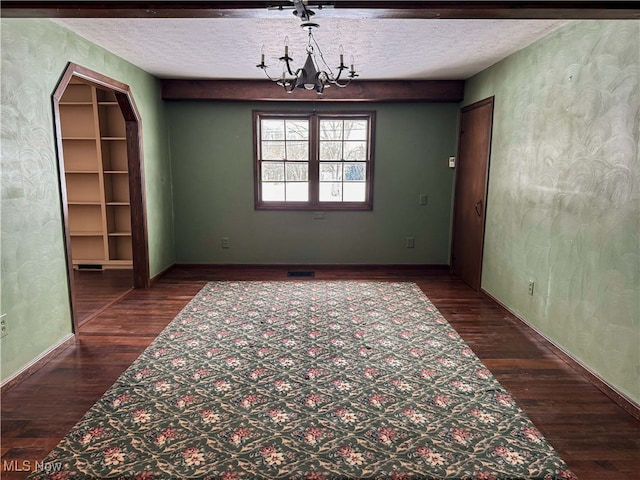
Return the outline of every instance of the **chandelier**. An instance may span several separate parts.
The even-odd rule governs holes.
[[[344,54],[342,44],[340,48],[340,63],[335,74],[324,60],[322,52],[312,33],[320,25],[310,21],[310,16],[316,14],[304,5],[301,0],[292,0],[296,9],[293,13],[302,19],[301,27],[308,31],[308,40],[306,48],[307,58],[302,68],[293,69],[291,62],[294,60],[289,55],[288,37],[285,37],[284,54],[278,60],[284,64],[282,74],[275,78],[269,75],[265,61],[264,45],[262,46],[261,61],[256,67],[261,69],[270,80],[283,87],[287,93],[293,93],[296,88],[316,91],[318,95],[322,94],[325,88],[334,85],[343,88],[359,75],[355,72],[353,57],[351,57],[350,68],[344,64]],[[347,70],[346,79],[341,75]]]

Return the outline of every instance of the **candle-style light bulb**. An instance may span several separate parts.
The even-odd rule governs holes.
[[[344,54],[344,50],[343,45],[341,45],[339,46],[340,62],[340,67],[343,67],[344,65],[344,59],[343,61]]]
[[[350,61],[351,65],[350,66],[350,73],[355,73],[354,62],[354,58],[355,57],[351,56]]]
[[[289,41],[288,36],[285,36],[284,43],[285,51],[284,56],[287,57],[288,55],[289,47],[288,45]]]
[[[265,45],[262,45],[261,52],[261,64],[264,65],[265,57]]]

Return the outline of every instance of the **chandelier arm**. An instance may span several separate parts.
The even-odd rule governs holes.
[[[283,75],[279,77],[272,77],[268,72],[268,65],[265,64],[263,59],[260,64],[256,65],[256,67],[262,70],[267,78],[272,82],[277,83],[284,86],[290,83],[292,80],[287,78]],[[289,72],[291,76],[295,76],[290,70],[289,68]]]
[[[286,84],[282,84],[283,87],[286,93],[287,92],[289,94],[293,93],[295,90],[295,78],[294,81],[289,82]]]
[[[353,78],[349,78],[346,82],[347,83],[342,83],[342,84],[337,81],[333,82],[333,86],[334,85],[340,88],[344,88],[348,86],[351,83],[352,79]]]
[[[341,66],[337,67],[338,71],[338,75],[333,79],[336,83],[336,85],[338,81],[341,77],[342,71],[347,69],[349,68],[343,65],[339,65]]]
[[[262,69],[266,77],[273,82],[276,82],[280,80],[279,78],[274,78],[270,76],[267,70],[268,67],[265,65],[264,67],[260,65],[257,66]]]
[[[298,72],[294,73],[291,68],[290,61],[294,59],[285,53],[285,56],[279,58],[279,60],[284,61],[286,65],[289,75],[296,77]]]

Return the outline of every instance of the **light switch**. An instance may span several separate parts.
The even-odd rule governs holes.
[[[424,193],[419,195],[419,205],[423,206],[427,205],[428,201],[428,197],[426,193],[425,195]]]

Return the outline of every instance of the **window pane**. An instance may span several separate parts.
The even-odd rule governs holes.
[[[261,139],[266,140],[284,140],[284,128],[285,124],[284,120],[276,119],[262,119],[261,124]]]
[[[262,182],[262,201],[285,201],[285,184],[280,182],[279,183],[273,182]]]
[[[320,160],[323,161],[330,160],[328,161],[342,160],[342,142],[322,141],[320,144]]]
[[[322,182],[319,186],[319,200],[322,202],[338,202],[342,201],[342,182]]]
[[[289,201],[302,201],[306,202],[309,198],[309,191],[308,182],[297,182],[293,183],[286,183],[286,199],[289,203]]]
[[[368,122],[367,120],[346,120],[344,127],[344,140],[367,140],[367,136],[368,130],[367,128]]]
[[[340,112],[314,113],[300,112],[284,113],[271,111],[257,114],[257,121],[254,128],[259,130],[254,158],[257,164],[255,184],[259,192],[258,209],[289,208],[293,209],[334,208],[358,209],[371,207],[372,186],[368,182],[373,166],[373,155],[370,128],[375,114],[364,112]]]
[[[309,158],[308,142],[289,142],[289,140],[286,144],[286,160],[302,160],[307,161]]]
[[[344,163],[344,180],[349,181],[366,181],[366,164],[362,163]]]
[[[366,183],[362,182],[345,182],[343,185],[343,201],[348,202],[360,202],[365,201],[366,189]]]
[[[261,178],[263,182],[279,182],[284,181],[285,177],[284,172],[284,163],[280,162],[277,163],[273,162],[262,162],[262,173]]]
[[[285,146],[284,142],[279,142],[263,141],[261,155],[262,153],[262,160],[283,160],[285,157]]]
[[[308,163],[286,163],[286,182],[299,181],[308,181]]]
[[[366,142],[354,141],[350,141],[348,142],[344,142],[344,160],[359,160],[366,161]]]
[[[309,124],[308,120],[286,120],[286,140],[309,140]]]
[[[343,126],[344,122],[342,120],[329,119],[325,120],[320,120],[320,140],[343,140]]]
[[[320,181],[337,181],[342,180],[342,163],[321,163],[320,166]]]

